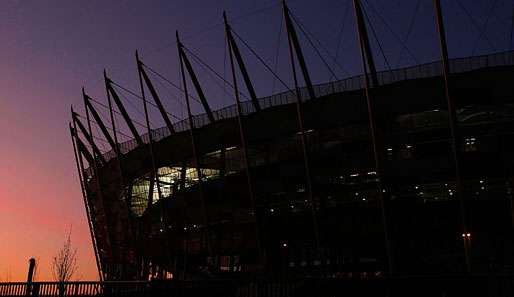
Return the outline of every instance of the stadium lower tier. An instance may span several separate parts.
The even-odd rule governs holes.
[[[281,273],[318,276],[366,274],[379,277],[387,273],[404,274],[424,274],[497,271],[513,272],[514,228],[512,186],[514,174],[514,98],[511,86],[513,69],[509,66],[486,68],[452,76],[453,94],[458,100],[457,159],[453,152],[441,78],[429,78],[405,81],[372,89],[372,95],[376,98],[377,154],[382,168],[380,184],[369,128],[366,101],[362,90],[330,94],[302,103],[305,131],[299,131],[296,105],[292,103],[268,108],[242,117],[247,144],[243,148],[236,118],[224,119],[190,131],[176,132],[155,142],[153,156],[157,168],[153,170],[148,145],[143,145],[88,171],[86,196],[102,270],[106,279],[193,278],[198,275],[232,273]],[[462,184],[457,184],[456,167],[462,178]],[[197,157],[193,154],[192,141],[196,148]]]

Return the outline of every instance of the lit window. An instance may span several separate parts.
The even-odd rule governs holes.
[[[158,179],[154,178],[153,182],[151,176],[154,175],[149,173],[133,181],[131,192],[132,193],[130,207],[133,214],[138,217],[142,215],[148,207],[150,195],[150,186],[153,185],[152,192],[152,204],[154,204],[162,198],[167,198],[172,196],[177,187],[181,182],[182,173],[184,173],[184,184],[186,188],[198,183],[199,180],[196,168],[192,168],[188,167],[184,168],[180,167],[162,167],[157,170],[158,175]],[[220,176],[219,175],[219,170],[206,168],[202,168],[200,169],[203,179],[206,180]]]
[[[466,137],[464,140],[464,151],[468,152],[472,152],[477,151],[477,141],[475,137]]]

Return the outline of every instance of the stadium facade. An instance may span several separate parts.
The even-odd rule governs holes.
[[[443,26],[440,17],[438,24],[442,53],[442,61],[382,72],[376,71],[359,0],[354,0],[355,11],[365,75],[317,85],[312,85],[292,19],[283,5],[295,80],[302,78],[306,86],[258,99],[230,26],[226,22],[227,42],[230,53],[236,104],[217,111],[211,110],[183,45],[177,36],[177,45],[189,118],[172,123],[147,73],[149,68],[137,58],[147,128],[149,123],[147,104],[152,99],[167,125],[140,136],[114,87],[115,83],[104,75],[111,118],[115,109],[124,119],[133,137],[131,141],[119,143],[114,120],[110,125],[103,122],[88,95],[83,92],[87,124],[73,111],[70,126],[85,203],[101,278],[108,280],[187,278],[204,271],[221,275],[272,273],[327,276],[452,273],[497,271],[512,272],[514,229],[512,187],[514,168],[514,88],[514,51],[449,60],[447,56]],[[97,124],[112,149],[109,153],[101,153],[92,134],[91,122]],[[204,114],[192,115],[188,103],[196,95],[205,110]],[[248,90],[250,101],[240,101],[238,88]],[[237,86],[239,74],[244,83]]]

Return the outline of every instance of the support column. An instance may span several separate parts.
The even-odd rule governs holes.
[[[301,97],[297,75],[296,71],[294,50],[299,61],[311,99],[315,98],[314,92],[306,66],[296,34],[289,15],[289,10],[284,0],[283,2],[283,9],[287,32],[289,49],[290,59],[295,87],[297,119],[298,121],[301,144],[304,161],[304,165],[306,181],[306,190],[311,206],[311,213],[314,232],[315,247],[317,252],[319,252],[320,244],[318,219],[317,216],[317,201],[315,201],[313,194],[311,175],[305,132],[303,120],[303,114]]]
[[[228,24],[225,12],[223,14],[227,39],[233,83],[233,86],[236,104],[237,118],[239,130],[240,134],[241,146],[243,153],[243,161],[245,168],[247,180],[248,190],[251,208],[251,216],[255,221],[256,243],[259,255],[259,257],[262,256],[262,249],[260,241],[260,236],[258,223],[255,204],[255,199],[252,180],[250,167],[248,157],[247,140],[241,113],[241,105],[240,101],[238,85],[234,64],[233,49],[233,45],[231,42],[231,36],[230,27]],[[256,108],[259,108],[257,102]]]
[[[366,27],[360,2],[360,0],[353,0],[354,4],[356,20],[358,32],[358,40],[360,47],[361,58],[364,75],[365,89],[365,93],[367,101],[368,113],[368,119],[369,123],[376,169],[378,180],[378,187],[377,192],[379,199],[382,220],[386,254],[388,262],[387,269],[390,276],[394,271],[394,261],[392,253],[392,249],[391,238],[389,232],[389,225],[387,208],[390,196],[390,191],[384,185],[384,176],[383,155],[384,147],[377,129],[372,95],[371,91],[370,74],[374,87],[378,87],[378,82],[376,78],[376,70],[373,57],[370,46]]]
[[[209,224],[208,220],[205,197],[202,172],[201,172],[199,156],[198,155],[197,144],[195,136],[195,127],[193,117],[191,110],[189,96],[185,74],[184,65],[186,60],[184,56],[182,45],[180,41],[178,31],[176,33],[177,46],[179,54],[180,69],[186,103],[190,128],[189,128],[191,139],[193,156],[198,177],[198,182],[199,190],[201,198],[201,209],[203,217],[203,224],[206,231],[207,237],[206,243],[208,252],[212,256],[210,240]],[[207,103],[205,101],[204,107],[209,105],[205,105]],[[193,82],[195,81],[192,76]],[[186,62],[186,66],[188,65]]]
[[[75,134],[72,127],[70,122],[69,126],[74,152],[75,161],[79,177],[79,181],[83,198],[86,215],[90,232],[91,239],[95,256],[95,260],[99,276],[99,280],[102,281],[103,279],[102,271],[99,257],[98,248],[94,231],[94,228],[91,216],[91,211],[87,199],[87,195],[85,189],[85,184],[83,174],[84,170],[83,169],[82,161],[79,161],[79,158],[81,158],[78,153],[75,141]]]
[[[458,129],[458,122],[455,103],[451,94],[449,80],[450,73],[448,52],[446,40],[446,36],[440,0],[434,0],[434,4],[437,29],[439,39],[443,70],[444,87],[445,95],[447,100],[448,116],[451,138],[452,151],[455,165],[456,191],[459,202],[462,228],[462,234],[466,235],[471,232],[468,227],[467,216],[466,212],[464,191],[460,165],[461,161],[460,150],[461,145],[460,142],[461,138]],[[471,267],[470,242],[466,242],[467,236],[464,236],[464,251],[466,263],[466,269],[468,273],[471,271]]]

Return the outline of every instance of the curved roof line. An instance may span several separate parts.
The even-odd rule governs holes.
[[[415,79],[435,77],[442,75],[442,64],[440,60],[428,63],[402,68],[378,72],[377,75],[380,86],[392,84],[398,82]],[[514,51],[505,51],[491,54],[459,58],[450,59],[450,69],[451,73],[461,73],[489,67],[504,66],[514,65]],[[341,80],[313,85],[316,98],[343,92],[360,90],[364,88],[364,75],[358,75]],[[290,91],[286,91],[258,99],[260,105],[263,110],[271,107],[284,105],[296,102],[295,92]],[[213,111],[213,115],[216,121],[224,119],[234,118],[237,116],[236,105],[235,104]],[[159,141],[173,134],[166,126],[151,130],[153,141]],[[206,113],[193,116],[195,128],[202,127],[211,124]],[[120,150],[123,154],[129,152],[139,146],[135,139],[131,139],[120,144]],[[248,115],[256,112],[254,105],[250,100],[241,102],[241,109],[242,115]],[[188,120],[184,119],[173,123],[174,132],[181,132],[189,130]],[[103,154],[104,159],[108,161],[116,157],[116,153],[112,150]],[[301,98],[309,98],[307,88],[304,87],[300,89]],[[144,143],[149,143],[149,135],[146,133],[141,136]]]

